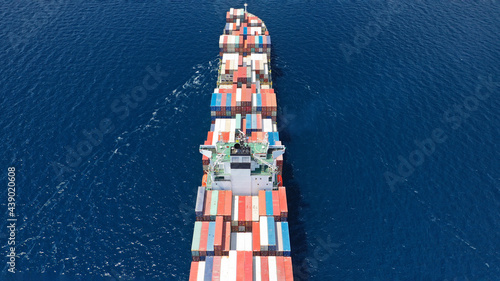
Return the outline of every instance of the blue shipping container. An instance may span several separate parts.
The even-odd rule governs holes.
[[[213,256],[214,254],[214,246],[215,228],[215,222],[211,221],[213,222],[209,222],[209,227],[207,243],[207,256]]]
[[[211,256],[207,257],[205,263],[205,267],[204,280],[212,280],[212,276],[213,262],[213,258],[214,257]]]
[[[273,208],[272,195],[272,191],[268,190],[265,191],[266,211],[266,215],[269,216],[273,216]]]
[[[288,222],[283,222],[281,223],[282,231],[283,247],[284,255],[286,256],[290,256],[291,252],[290,241],[289,235],[289,231]]]
[[[246,114],[246,128],[247,130],[251,129],[252,120],[251,115],[252,114]]]
[[[273,217],[268,217],[267,221],[268,225],[268,238],[269,250],[276,250],[276,239],[275,222]]]

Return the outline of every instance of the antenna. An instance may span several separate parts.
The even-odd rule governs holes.
[[[244,5],[245,9],[244,7],[245,11],[246,14],[247,12],[247,8],[248,4],[246,2]]]

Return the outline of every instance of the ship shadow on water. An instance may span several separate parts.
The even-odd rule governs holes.
[[[298,281],[309,280],[310,272],[309,273],[310,266],[308,265],[307,258],[309,252],[304,222],[299,219],[300,210],[304,207],[309,207],[302,201],[302,197],[299,185],[294,179],[293,170],[293,166],[285,155],[283,165],[283,185],[287,188],[288,218],[290,231],[291,247],[292,251],[291,253],[294,272],[294,280]],[[283,142],[286,146],[286,138],[283,138]]]
[[[301,208],[308,208],[307,204],[303,202],[300,187],[298,183],[294,178],[294,169],[291,161],[288,157],[289,155],[288,151],[284,153],[282,178],[283,176],[283,184],[286,188],[288,209],[288,219],[290,231],[291,254],[295,281],[305,281],[310,279],[310,266],[307,260],[309,251],[304,222],[300,220],[300,212]],[[291,135],[289,129],[290,123],[286,115],[278,113],[277,122],[280,139],[285,147],[291,142]],[[276,87],[276,78],[284,76],[284,72],[276,63],[278,59],[273,49],[271,52],[271,63],[273,87],[277,94],[277,99],[280,100],[280,89]],[[282,110],[278,100],[278,112]]]

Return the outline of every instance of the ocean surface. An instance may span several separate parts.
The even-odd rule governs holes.
[[[249,11],[264,19],[272,35],[273,84],[278,94],[280,137],[287,147],[284,180],[288,195],[295,280],[404,280],[467,281],[500,281],[500,0],[457,1],[313,1],[249,1]],[[209,97],[216,84],[218,61],[218,39],[225,23],[225,12],[231,7],[243,7],[243,1],[24,1],[4,0],[0,5],[0,180],[4,189],[0,193],[1,223],[0,244],[2,260],[0,280],[188,280],[196,187],[201,183],[202,167],[198,146],[202,144],[210,127]],[[8,167],[16,167],[16,274],[8,272]],[[146,82],[149,90],[139,91]]]

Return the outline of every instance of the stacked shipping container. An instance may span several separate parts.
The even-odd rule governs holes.
[[[277,179],[273,189],[259,191],[257,196],[240,196],[229,190],[212,190],[207,182],[208,178],[206,173],[198,190],[195,209],[196,217],[191,248],[192,254],[190,281],[213,280],[281,280],[288,281],[293,280],[286,190],[282,183],[283,155],[276,157],[275,165],[278,169]],[[214,146],[219,143],[234,143],[239,131],[243,132],[248,143],[268,143],[272,146],[281,146],[276,122],[277,112],[276,94],[272,88],[270,66],[271,39],[264,23],[258,18],[240,9],[231,8],[226,15],[226,24],[222,35],[219,40],[221,60],[219,72],[218,87],[213,91],[210,104],[211,118],[211,128],[203,145]],[[204,155],[202,159],[203,169],[207,170],[212,160]]]

